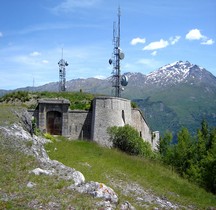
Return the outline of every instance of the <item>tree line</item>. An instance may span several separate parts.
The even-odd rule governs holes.
[[[204,119],[201,124],[201,128],[198,129],[196,135],[192,136],[189,132],[187,128],[183,128],[178,132],[177,137],[177,143],[175,144],[173,143],[172,132],[166,132],[163,138],[161,138],[159,142],[158,149],[160,156],[161,160],[166,164],[170,166],[182,176],[197,184],[202,187],[204,187],[207,191],[211,191],[212,193],[216,194],[216,128],[209,128],[207,123]]]
[[[113,146],[131,155],[137,155],[153,159],[160,161],[164,164],[169,166],[183,177],[213,193],[216,194],[216,128],[209,128],[207,123],[204,119],[201,124],[201,128],[198,129],[196,135],[192,136],[189,132],[187,128],[183,128],[178,132],[177,137],[177,143],[174,143],[172,133],[167,131],[164,135],[164,137],[161,137],[158,146],[158,151],[153,152],[149,143],[144,141],[139,135],[139,134],[132,126],[126,125],[123,127],[117,127],[115,126],[108,129],[108,133],[110,134],[110,139],[113,143]]]

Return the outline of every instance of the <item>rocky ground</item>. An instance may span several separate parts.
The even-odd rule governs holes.
[[[124,210],[129,209],[134,210],[136,208],[132,205],[140,206],[140,209],[190,209],[170,202],[164,197],[155,196],[151,191],[144,189],[136,183],[126,183],[110,178],[110,182],[119,189],[119,193],[135,198],[137,204],[131,204],[130,202],[126,201],[120,203],[118,194],[111,188],[103,183],[95,182],[92,181],[88,182],[85,181],[85,177],[82,173],[64,165],[56,160],[51,160],[44,148],[44,144],[50,140],[30,134],[31,126],[31,119],[27,111],[23,110],[22,112],[17,112],[16,114],[19,118],[21,122],[10,125],[0,126],[0,134],[4,136],[4,139],[10,139],[10,141],[0,141],[1,146],[7,146],[7,144],[14,145],[12,146],[24,154],[33,156],[39,161],[39,167],[33,168],[28,172],[34,174],[37,176],[43,175],[50,176],[56,176],[60,179],[67,180],[71,180],[71,184],[66,187],[72,193],[75,191],[81,194],[88,194],[95,198],[94,209],[104,209],[108,210],[115,209],[119,209]],[[32,200],[28,206],[32,209],[63,209],[57,199],[55,202],[50,202],[46,205],[38,203],[36,200]],[[34,188],[35,184],[34,182],[28,182],[26,187]],[[4,196],[0,194],[0,201],[4,200],[5,194]],[[75,209],[72,207],[68,207],[68,209]],[[6,196],[8,200],[11,197]]]

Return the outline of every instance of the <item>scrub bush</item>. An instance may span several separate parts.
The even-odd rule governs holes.
[[[149,157],[153,156],[153,152],[151,149],[151,145],[147,142],[146,142],[139,136],[139,132],[136,129],[129,125],[124,125],[126,126],[120,127],[115,126],[108,128],[108,132],[110,136],[110,141],[112,141],[114,147],[119,149],[131,155],[138,155],[142,156]]]

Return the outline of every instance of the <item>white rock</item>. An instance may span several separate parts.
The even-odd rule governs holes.
[[[78,186],[84,183],[85,183],[85,179],[84,175],[80,172],[79,171],[75,171],[73,174],[73,179],[75,183],[75,186]]]
[[[52,175],[54,171],[41,169],[42,168],[37,168],[33,170],[30,172],[36,174],[34,175],[39,175],[43,174],[48,175]]]
[[[36,184],[32,182],[28,182],[27,185],[28,188],[34,188],[32,187],[36,186]]]
[[[109,187],[102,183],[98,183],[98,189],[96,189],[96,196],[94,197],[103,198],[106,200],[113,202],[113,203],[117,203],[118,201],[118,197],[112,188]]]
[[[135,208],[127,201],[125,202],[120,206],[120,210],[135,210]]]
[[[68,187],[68,189],[73,190],[75,190],[81,193],[86,193],[92,195],[92,196],[97,198],[101,198],[105,201],[108,201],[112,203],[113,204],[117,204],[118,202],[118,197],[114,190],[102,183],[94,182],[95,181],[92,181],[85,183],[79,186],[77,186],[74,184]]]

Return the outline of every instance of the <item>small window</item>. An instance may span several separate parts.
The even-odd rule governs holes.
[[[122,111],[122,118],[125,125],[125,114],[123,109]]]

